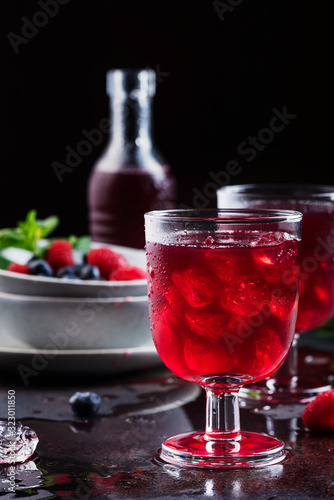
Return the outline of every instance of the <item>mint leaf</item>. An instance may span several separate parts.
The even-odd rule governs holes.
[[[36,252],[38,251],[38,243],[41,238],[45,238],[52,231],[56,228],[59,222],[58,217],[54,216],[48,218],[44,220],[36,220],[36,210],[31,210],[27,215],[25,221],[18,223],[18,226],[21,230],[25,240],[26,249]]]
[[[1,230],[0,231],[0,249],[2,249],[10,247],[16,247],[20,248],[24,242],[24,237],[20,231],[16,229],[3,229]]]
[[[31,210],[27,215],[25,221],[18,222],[18,227],[22,234],[24,238],[24,245],[27,250],[34,251],[38,241],[41,237],[41,233],[40,228],[36,220],[36,210]]]
[[[6,270],[8,266],[11,262],[11,261],[4,257],[5,256],[0,255],[0,269],[5,270]]]
[[[43,220],[38,221],[40,227],[41,233],[41,238],[46,238],[49,234],[55,230],[59,223],[59,218],[56,216],[51,216]]]
[[[43,220],[36,220],[36,210],[32,210],[28,212],[25,220],[18,223],[16,228],[9,228],[0,230],[0,250],[10,247],[13,247],[25,249],[37,254],[37,255],[41,255],[39,244],[39,240],[49,235],[57,226],[59,222],[58,217],[54,216],[49,217]]]
[[[74,235],[69,235],[69,240],[75,250],[82,252],[83,254],[87,254],[89,252],[91,244],[91,237],[87,236],[78,237]]]

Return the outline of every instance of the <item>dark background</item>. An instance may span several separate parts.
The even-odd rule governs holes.
[[[84,138],[82,131],[97,128],[101,119],[108,117],[108,102],[105,92],[105,73],[109,68],[150,67],[158,72],[158,84],[154,107],[155,140],[172,167],[179,183],[179,203],[193,205],[195,187],[200,191],[211,181],[209,172],[223,172],[227,162],[234,159],[242,166],[239,174],[230,179],[230,183],[278,181],[334,184],[333,173],[333,23],[334,7],[331,0],[308,1],[304,0],[228,0],[220,3],[206,0],[190,1],[168,0],[69,0],[61,5],[57,14],[48,17],[47,23],[14,49],[8,33],[22,36],[25,20],[44,22],[36,13],[42,11],[41,4],[55,4],[56,0],[1,0],[1,138],[0,227],[15,225],[32,208],[36,208],[40,219],[55,213],[62,219],[58,234],[87,234],[86,184],[93,163],[102,150],[102,143],[59,183],[51,165],[53,161],[65,162],[66,146],[74,147]],[[269,125],[274,108],[284,111],[297,116],[250,161],[237,150],[240,144]]]

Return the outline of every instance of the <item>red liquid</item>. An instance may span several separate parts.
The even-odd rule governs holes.
[[[153,210],[175,208],[175,182],[169,172],[169,167],[160,168],[156,174],[142,168],[132,168],[128,167],[114,172],[103,171],[97,170],[93,171],[89,184],[88,197],[90,209],[90,235],[94,241],[137,248],[144,248],[145,244],[144,225],[144,213]]]
[[[266,233],[258,242],[241,246],[218,246],[209,237],[206,244],[198,246],[166,245],[148,242],[147,247],[149,307],[153,338],[160,357],[173,372],[184,379],[204,385],[219,386],[229,385],[227,377],[233,377],[237,385],[262,379],[273,373],[283,362],[291,345],[295,329],[295,311],[297,304],[297,285],[299,241],[283,238],[281,233]],[[289,271],[289,284],[285,283],[285,275]]]
[[[304,213],[303,217],[300,283],[299,292],[300,296],[299,300],[297,321],[296,328],[297,333],[301,333],[309,331],[322,325],[334,315],[334,216],[329,210],[328,212]]]

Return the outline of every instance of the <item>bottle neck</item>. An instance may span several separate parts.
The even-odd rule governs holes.
[[[148,96],[132,98],[128,96],[123,99],[111,99],[110,104],[110,111],[112,124],[110,137],[110,141],[113,145],[118,144],[121,146],[127,145],[132,148],[136,148],[151,149],[152,144],[151,98],[147,97]]]

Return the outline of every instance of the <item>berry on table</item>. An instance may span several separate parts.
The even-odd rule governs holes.
[[[118,268],[123,267],[127,265],[127,261],[124,256],[114,251],[110,248],[106,247],[99,247],[101,248],[91,249],[86,256],[87,263],[93,265],[97,266],[100,272],[102,279],[108,280],[111,272]]]
[[[26,264],[20,264],[13,262],[8,265],[6,270],[23,274],[31,274],[29,266]]]
[[[114,280],[117,281],[124,281],[140,279],[145,279],[146,277],[146,272],[138,267],[136,266],[127,266],[115,270],[110,273],[109,278],[110,281]]]
[[[334,431],[334,388],[329,390],[318,394],[316,398],[309,403],[308,403],[303,412],[302,416],[302,420],[306,428],[310,430],[321,431]]]
[[[46,253],[45,258],[54,271],[58,271],[61,267],[73,266],[75,265],[73,253],[73,248],[72,244],[68,241],[64,240],[54,240],[50,245]]]
[[[100,407],[101,403],[101,398],[97,393],[93,392],[76,392],[70,397],[69,402],[73,412],[80,417],[86,417],[91,416],[97,413]]]

